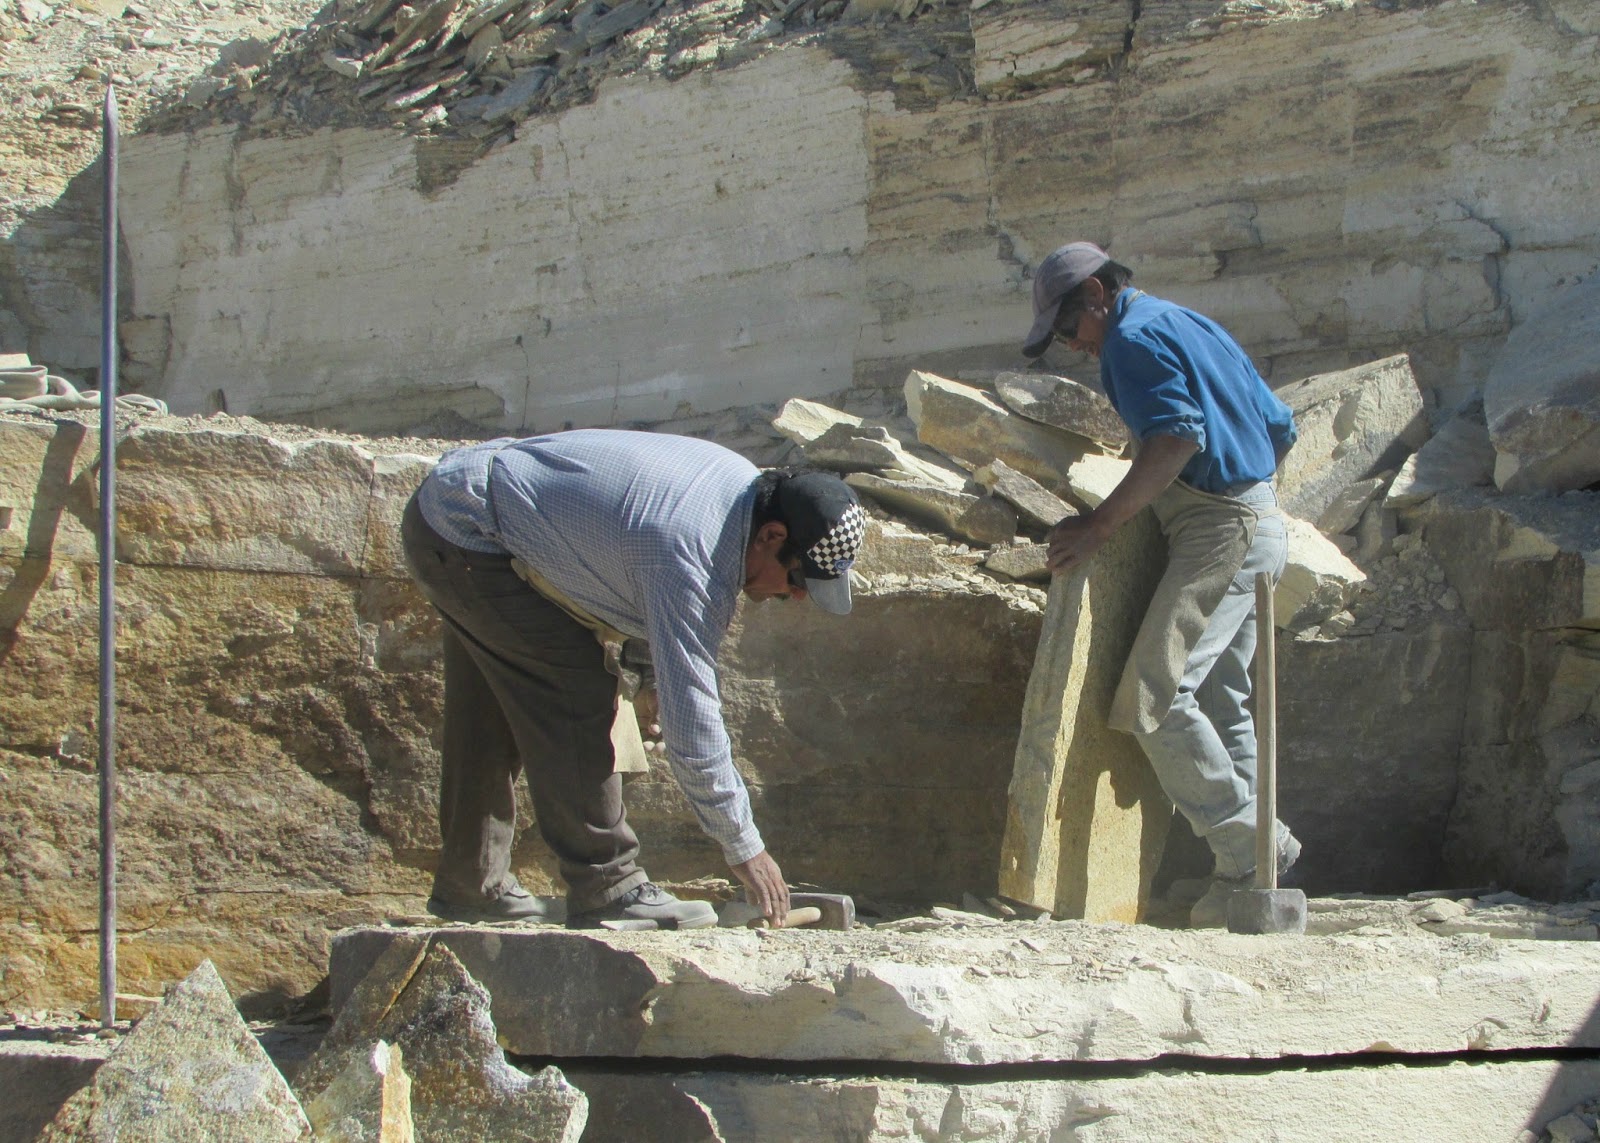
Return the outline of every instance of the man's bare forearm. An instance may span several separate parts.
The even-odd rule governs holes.
[[[1127,474],[1112,492],[1092,514],[1097,528],[1104,535],[1109,535],[1148,505],[1175,480],[1198,448],[1194,442],[1172,436],[1154,435],[1143,440]]]

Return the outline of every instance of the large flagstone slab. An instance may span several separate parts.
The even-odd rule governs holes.
[[[1245,1059],[1385,1052],[1422,1053],[1600,1047],[1600,943],[1495,941],[1487,937],[1259,937],[1072,922],[1012,923],[925,933],[716,930],[674,933],[587,933],[535,927],[447,927],[429,931],[490,994],[496,1032],[508,1052],[543,1057],[739,1057],[761,1060],[861,1060],[974,1065],[1032,1062],[1143,1060],[1172,1055]],[[343,931],[333,942],[329,975],[336,1009],[392,942],[417,939],[419,930],[367,928]]]

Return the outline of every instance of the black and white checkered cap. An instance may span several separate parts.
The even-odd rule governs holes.
[[[866,534],[866,517],[853,490],[832,473],[812,472],[794,475],[781,481],[778,491],[779,506],[793,542],[801,551],[801,564],[809,597],[825,610],[835,614],[847,614],[852,607],[849,572]]]

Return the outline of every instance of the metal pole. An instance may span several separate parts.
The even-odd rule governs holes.
[[[1254,717],[1257,741],[1257,825],[1256,848],[1257,867],[1255,886],[1258,890],[1277,890],[1276,794],[1275,623],[1272,579],[1267,573],[1257,573],[1255,584],[1257,636],[1255,702]]]
[[[117,225],[118,121],[114,88],[108,86],[104,103],[104,220],[103,241],[100,453],[100,537],[99,821],[101,838],[100,885],[100,969],[101,1027],[113,1029],[116,1015],[116,975],[115,724],[115,423],[117,388]]]

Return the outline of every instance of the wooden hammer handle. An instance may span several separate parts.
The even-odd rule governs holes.
[[[810,906],[789,910],[780,928],[792,928],[820,922],[822,915],[820,908]],[[764,917],[759,917],[749,922],[748,927],[760,929],[771,928],[770,922]]]

